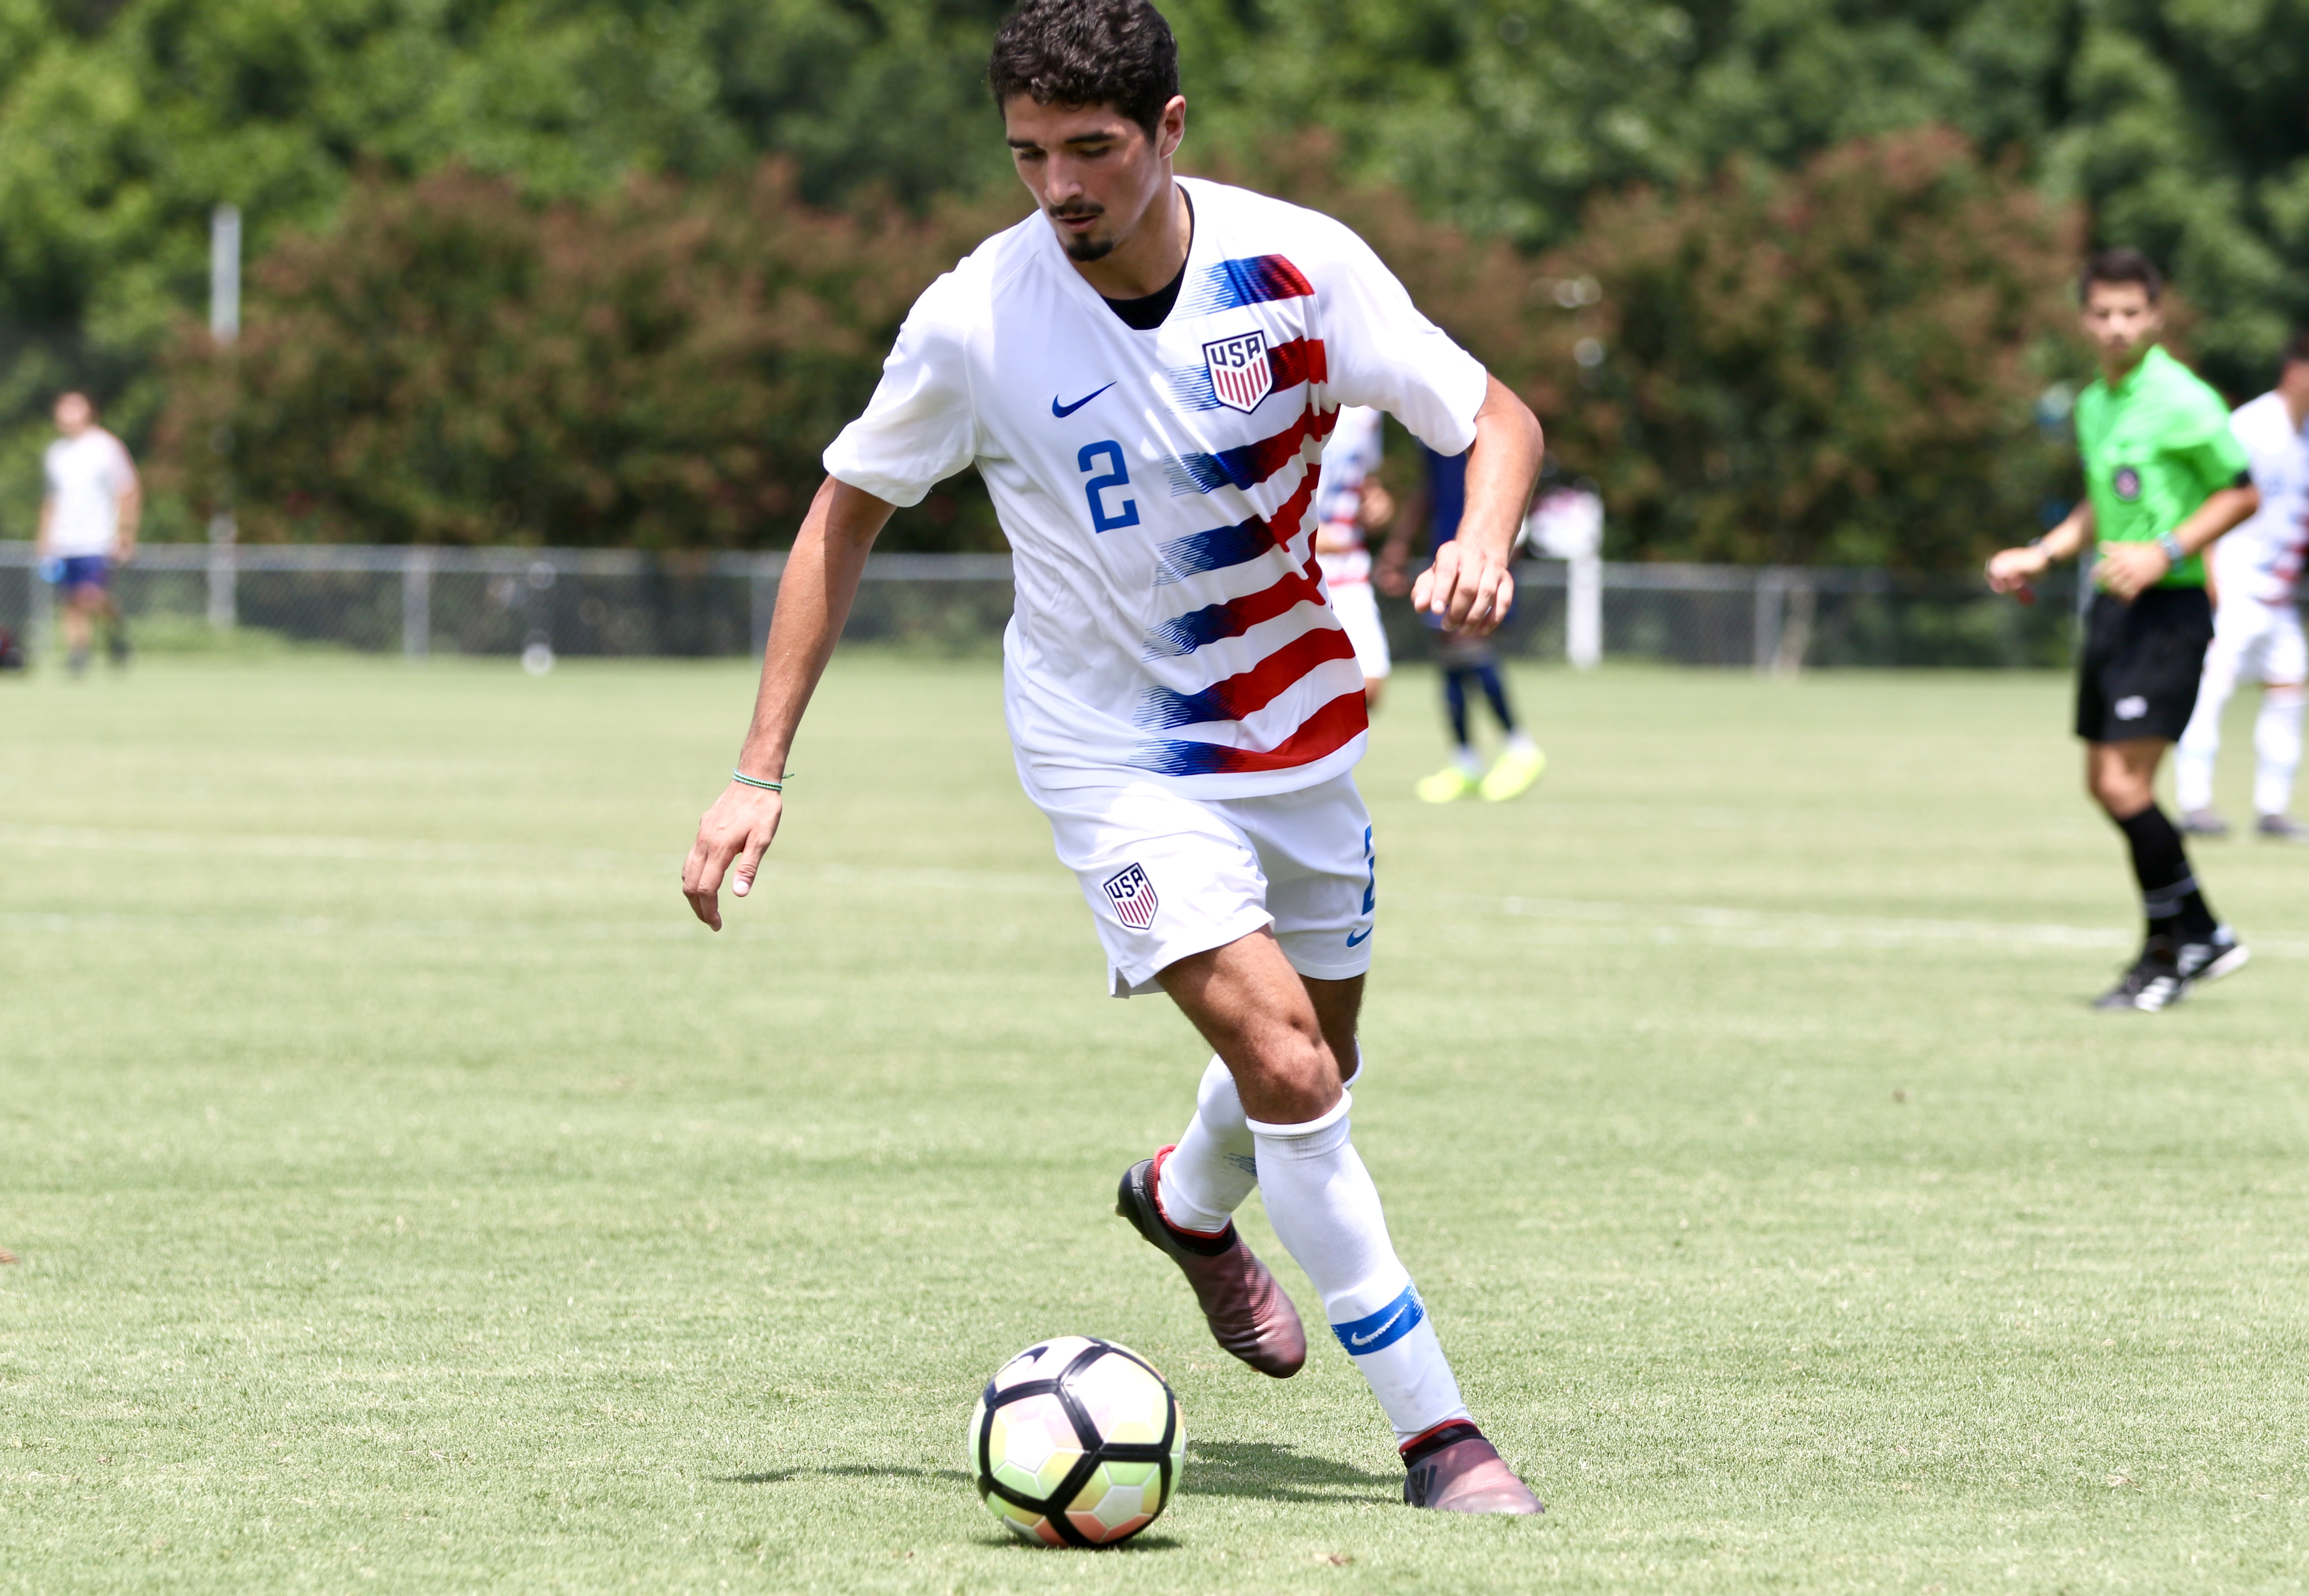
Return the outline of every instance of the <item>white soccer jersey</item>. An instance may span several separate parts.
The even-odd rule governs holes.
[[[2257,513],[2218,540],[2213,552],[2217,584],[2222,600],[2250,599],[2265,604],[2287,605],[2293,603],[2309,530],[2309,439],[2296,427],[2280,394],[2271,391],[2239,408],[2231,418],[2231,428],[2244,447],[2261,501]]]
[[[1352,539],[1352,547],[1318,551],[1318,560],[1327,587],[1369,582],[1371,562],[1364,539],[1362,514],[1362,487],[1380,464],[1384,419],[1378,409],[1351,404],[1337,410],[1333,429],[1320,458],[1322,477],[1319,515],[1324,532]]]
[[[120,498],[137,485],[134,471],[125,446],[111,433],[92,427],[74,437],[57,439],[49,444],[43,458],[47,495],[52,505],[49,534],[51,554],[58,557],[111,556],[117,548]]]
[[[1017,604],[1005,639],[1007,716],[1024,775],[1044,790],[1154,778],[1208,797],[1248,796],[1316,786],[1359,759],[1367,729],[1362,677],[1310,556],[1322,446],[1342,403],[1385,409],[1439,451],[1468,448],[1487,381],[1482,367],[1418,313],[1399,282],[1350,229],[1322,215],[1231,186],[1181,178],[1194,209],[1193,236],[1177,306],[1156,330],[1129,328],[1079,274],[1040,213],[989,240],[924,293],[908,316],[869,407],[826,451],[834,477],[901,506],[917,504],[938,480],[974,462],[985,479],[1015,557]]]

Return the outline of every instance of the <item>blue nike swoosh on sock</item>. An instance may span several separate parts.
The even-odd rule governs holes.
[[[1349,1341],[1352,1347],[1362,1347],[1378,1339],[1409,1310],[1410,1304],[1403,1304],[1397,1307],[1395,1313],[1381,1325],[1368,1335],[1350,1335]]]
[[[1059,399],[1054,395],[1051,406],[1051,413],[1055,418],[1065,418],[1114,386],[1116,383],[1111,383],[1077,401],[1062,406]]]

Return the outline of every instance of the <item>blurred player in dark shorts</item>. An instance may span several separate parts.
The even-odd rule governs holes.
[[[1445,704],[1455,745],[1451,763],[1416,783],[1415,794],[1424,801],[1441,804],[1474,795],[1499,802],[1519,796],[1537,781],[1545,769],[1545,755],[1518,723],[1498,669],[1496,650],[1490,638],[1436,629],[1433,655],[1443,676]],[[1372,577],[1379,591],[1397,597],[1410,591],[1408,564],[1412,544],[1423,529],[1429,534],[1429,554],[1457,535],[1465,502],[1466,456],[1445,456],[1422,445],[1425,483],[1399,510]],[[1480,690],[1506,738],[1500,755],[1487,767],[1474,745],[1469,720],[1469,688]]]
[[[2148,928],[2140,954],[2097,1007],[2158,1012],[2180,1000],[2196,985],[2242,968],[2248,951],[2210,910],[2193,876],[2179,832],[2156,802],[2154,782],[2164,755],[2190,723],[2213,629],[2203,551],[2256,510],[2259,499],[2222,397],[2158,345],[2162,277],[2139,252],[2117,248],[2093,256],[2081,277],[2082,328],[2096,346],[2102,375],[2079,396],[2075,419],[2088,496],[2057,528],[2024,548],[2002,549],[1988,562],[1988,581],[1997,591],[2023,593],[2053,563],[2097,546],[2097,583],[2080,664],[2075,729],[2087,746],[2087,787],[2128,840]]]

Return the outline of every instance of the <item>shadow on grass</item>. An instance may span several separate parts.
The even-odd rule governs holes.
[[[1373,1473],[1335,1459],[1306,1456],[1275,1442],[1189,1442],[1189,1464],[1183,1488],[1197,1494],[1289,1502],[1307,1502],[1362,1496],[1375,1488],[1388,1499],[1400,1497],[1401,1473]]]
[[[964,1471],[951,1469],[929,1469],[899,1465],[827,1465],[809,1467],[791,1467],[765,1471],[710,1477],[712,1482],[752,1485],[778,1484],[800,1478],[895,1478],[950,1480],[971,1483],[973,1478]]]
[[[1198,1442],[1191,1443],[1184,1488],[1193,1494],[1284,1502],[1336,1501],[1377,1496],[1391,1501],[1400,1497],[1401,1474],[1372,1472],[1335,1459],[1304,1455],[1284,1445],[1263,1442]],[[787,1468],[712,1477],[713,1482],[744,1485],[774,1485],[804,1479],[903,1479],[973,1483],[974,1478],[965,1471],[896,1465],[837,1464]]]

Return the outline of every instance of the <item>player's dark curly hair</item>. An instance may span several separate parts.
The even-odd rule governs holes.
[[[2088,259],[2080,278],[2078,291],[2080,300],[2088,297],[2092,285],[2128,283],[2140,285],[2152,306],[2160,299],[2165,281],[2160,272],[2143,252],[2130,247],[2121,246],[2100,251]]]
[[[1165,20],[1146,0],[1025,0],[1001,23],[993,46],[987,78],[998,108],[1022,95],[1042,105],[1110,106],[1154,134],[1164,107],[1180,92],[1176,44]]]

